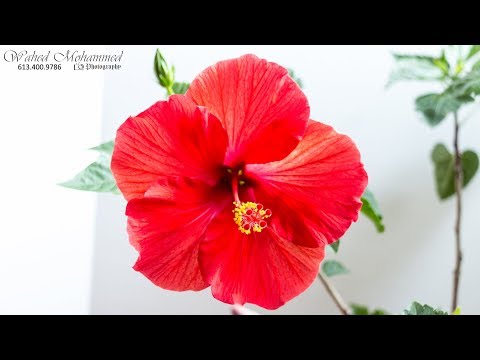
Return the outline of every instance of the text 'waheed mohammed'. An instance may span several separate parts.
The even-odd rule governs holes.
[[[18,51],[12,50],[8,50],[4,52],[4,60],[8,62],[27,63],[36,63],[40,64],[45,63],[72,63],[75,70],[88,70],[92,69],[107,70],[117,70],[121,68],[120,63],[123,55],[123,51],[117,54],[90,54],[85,51],[71,50],[60,51],[56,52],[51,50],[41,53],[36,51],[22,50]]]

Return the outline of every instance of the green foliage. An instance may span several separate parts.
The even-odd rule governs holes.
[[[184,82],[175,82],[172,87],[173,92],[176,94],[185,94],[191,84]]]
[[[169,66],[165,59],[159,50],[157,48],[154,60],[154,71],[157,78],[159,82],[162,87],[166,88],[170,95],[172,87],[175,82],[175,69],[173,65]]]
[[[339,248],[340,244],[340,240],[337,240],[337,241],[331,244],[330,245],[330,246],[335,253],[338,253]]]
[[[112,155],[114,147],[114,141],[112,140],[99,145],[90,149],[90,150],[94,150],[107,155]]]
[[[99,158],[94,162],[89,165],[82,171],[75,176],[71,180],[58,184],[64,187],[78,190],[98,192],[109,192],[115,194],[120,194],[119,190],[116,185],[113,175],[110,169],[111,156],[113,149],[113,141],[111,141],[100,145],[91,149],[98,151],[100,154]]]
[[[387,314],[389,313],[382,309],[377,308],[371,311],[369,310],[367,306],[362,305],[358,304],[350,304],[350,307],[352,311],[352,315],[389,315]]]
[[[413,302],[410,307],[409,309],[404,310],[403,314],[406,315],[448,315],[448,313],[440,309],[435,309],[428,305],[421,305],[421,304],[417,302]]]
[[[289,74],[292,79],[298,84],[300,88],[303,88],[303,83],[301,79],[297,76],[296,75],[293,69],[289,68],[288,71]]]
[[[335,260],[324,260],[322,264],[322,270],[324,274],[328,277],[332,277],[335,276],[349,273],[349,270],[341,263]]]
[[[457,307],[453,312],[451,315],[461,315],[461,308],[457,306]]]
[[[377,202],[372,192],[368,189],[366,189],[361,199],[363,204],[362,207],[361,212],[371,220],[374,224],[378,232],[382,233],[385,229],[383,222],[383,217]]]
[[[394,54],[396,66],[392,72],[387,86],[397,81],[403,80],[436,81],[444,87],[444,92],[426,94],[418,97],[415,102],[416,108],[430,126],[435,126],[441,123],[448,115],[458,111],[463,106],[474,101],[476,96],[480,94],[480,61],[478,57],[480,50],[480,45],[470,46],[448,46],[438,57],[415,55],[406,55]]]
[[[426,81],[435,81],[444,79],[446,75],[444,67],[448,67],[448,63],[445,64],[444,56],[437,58],[429,56],[413,55],[397,54],[393,54],[396,65],[393,71],[391,72],[387,87],[399,81],[411,80]]]
[[[478,53],[480,52],[480,45],[472,45],[472,46],[467,56],[467,60],[471,59],[473,57]]]
[[[426,121],[431,126],[435,126],[441,123],[445,119],[448,114],[458,111],[463,104],[474,101],[472,97],[456,92],[450,88],[440,94],[429,94],[418,97],[415,102],[417,111],[421,113]]]
[[[169,65],[161,53],[157,48],[154,60],[154,71],[157,78],[161,86],[167,90],[168,95],[177,94],[185,94],[188,89],[190,84],[186,82],[175,82],[175,68],[173,65]]]
[[[480,94],[480,68],[478,68],[480,65],[480,61],[473,65],[472,71],[465,75],[464,77],[454,80],[449,88],[457,96],[461,98],[465,98],[466,100],[471,99],[472,102],[474,97]]]
[[[454,164],[455,162],[453,154],[449,152],[445,145],[441,144],[437,144],[433,149],[431,157],[434,164],[434,167],[436,186],[438,196],[443,200],[448,198],[455,193],[455,184],[454,186],[455,171]],[[476,173],[479,167],[479,159],[476,153],[470,150],[469,150],[462,153],[461,158],[463,173],[463,187],[466,187]]]

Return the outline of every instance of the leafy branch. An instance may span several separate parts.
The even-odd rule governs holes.
[[[431,157],[434,164],[434,170],[437,194],[442,201],[455,195],[456,201],[454,233],[456,254],[453,279],[452,300],[451,308],[453,312],[457,308],[462,258],[461,239],[462,195],[462,189],[466,187],[478,170],[479,164],[479,157],[473,150],[460,151],[460,127],[459,112],[463,107],[476,101],[480,91],[480,45],[463,46],[459,45],[453,45],[445,48],[438,57],[419,55],[394,54],[395,67],[390,76],[387,86],[399,81],[412,80],[438,82],[442,87],[444,91],[436,93],[430,93],[417,97],[415,101],[416,108],[428,125],[434,127],[442,123],[447,117],[451,117],[453,121],[453,155],[443,143],[435,145]]]

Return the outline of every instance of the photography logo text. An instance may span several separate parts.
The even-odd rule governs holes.
[[[9,63],[16,63],[18,70],[61,70],[67,68],[80,71],[97,70],[120,70],[122,66],[120,63],[123,56],[123,51],[116,54],[92,54],[85,51],[72,50],[58,51],[58,52],[50,50],[48,52],[40,53],[36,51],[22,50],[18,51],[12,50],[6,50],[3,55],[3,59]]]

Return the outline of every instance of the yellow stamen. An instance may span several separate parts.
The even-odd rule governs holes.
[[[270,218],[272,214],[271,209],[264,209],[262,204],[260,204],[253,202],[242,202],[236,201],[232,204],[236,205],[233,211],[234,215],[234,221],[238,226],[238,230],[244,234],[248,235],[252,233],[252,231],[260,233],[263,229],[267,227],[266,219]]]

